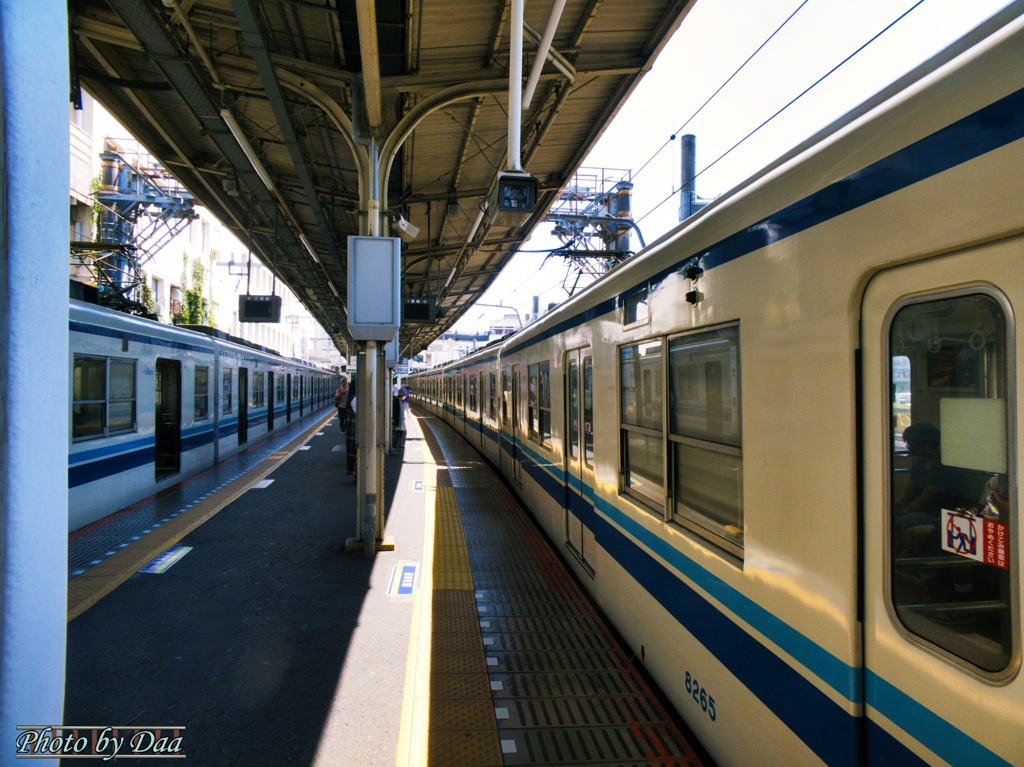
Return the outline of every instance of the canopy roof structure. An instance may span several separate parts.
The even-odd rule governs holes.
[[[523,78],[531,76],[542,40],[551,37],[531,99],[522,103],[520,167],[539,181],[537,205],[532,213],[501,213],[491,204],[500,172],[510,167],[508,101],[512,4],[507,0],[105,0],[69,0],[72,85],[90,92],[207,208],[237,235],[302,301],[344,354],[355,353],[347,329],[347,236],[374,233],[373,216],[380,216],[377,234],[402,236],[402,296],[442,307],[445,317],[434,322],[404,323],[400,332],[400,355],[412,357],[453,324],[483,292],[541,220],[696,0],[532,0],[525,5]]]

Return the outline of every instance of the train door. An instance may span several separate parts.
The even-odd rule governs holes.
[[[863,632],[866,755],[868,764],[948,763],[953,764],[1018,764],[1021,757],[1020,713],[1024,708],[1024,681],[1021,677],[1020,540],[1017,530],[1017,437],[1020,427],[1015,391],[1024,363],[1013,319],[1024,312],[1024,272],[1019,268],[1024,249],[1018,239],[884,271],[871,279],[862,309]]]
[[[477,375],[478,387],[478,398],[477,402],[478,410],[478,421],[477,425],[479,432],[479,439],[481,448],[485,448],[485,439],[484,414],[489,401],[488,396],[489,391],[486,387],[487,378],[486,373],[481,371]]]
[[[565,458],[565,542],[574,555],[590,570],[587,557],[593,541],[593,535],[590,529],[590,517],[593,512],[592,502],[588,498],[587,487],[592,486],[593,470],[592,397],[592,359],[589,355],[589,348],[568,351],[565,356],[566,388],[564,401],[566,405],[566,417],[565,432],[567,436]]]
[[[520,422],[519,423],[520,376],[519,365],[512,365],[511,407],[510,422],[511,444],[512,472],[513,479],[520,483],[522,482],[519,440]]]
[[[180,472],[181,436],[181,366],[179,361],[162,359],[156,360],[155,388],[155,476],[156,480]]]
[[[238,376],[238,444],[244,444],[248,439],[247,429],[248,425],[248,416],[249,394],[248,390],[249,382],[249,370],[240,366]]]

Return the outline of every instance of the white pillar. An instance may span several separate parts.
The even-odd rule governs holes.
[[[15,765],[16,726],[61,724],[63,707],[67,603],[67,450],[70,413],[68,391],[68,278],[69,98],[67,8],[65,0],[0,0],[0,133],[0,346],[3,352],[0,377],[0,607],[0,765]],[[33,760],[35,764],[56,764],[56,760]]]
[[[379,502],[377,449],[379,439],[378,435],[377,390],[378,386],[377,341],[365,341],[365,369],[361,363],[359,373],[359,391],[357,397],[357,415],[359,424],[358,493],[363,520],[362,539],[367,552],[374,551],[382,532],[377,525],[377,506]]]

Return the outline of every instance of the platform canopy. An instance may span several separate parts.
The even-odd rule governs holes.
[[[511,214],[483,209],[494,193],[498,175],[507,165],[511,3],[504,0],[125,0],[69,0],[72,86],[89,91],[163,164],[297,295],[346,355],[352,343],[346,332],[347,236],[369,233],[375,177],[383,222],[380,234],[402,236],[402,294],[443,307],[446,316],[432,323],[404,323],[400,335],[401,355],[413,356],[454,323],[482,293],[539,222],[696,0],[565,0],[532,100],[522,109],[521,160],[523,169],[539,180],[538,206],[532,214]],[[523,80],[529,75],[552,14],[552,0],[529,0],[525,6]]]

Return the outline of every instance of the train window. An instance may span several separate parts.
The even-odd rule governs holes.
[[[470,373],[468,382],[469,386],[469,409],[474,412],[478,412],[478,380],[476,375]]]
[[[622,468],[624,488],[627,492],[637,493],[660,506],[664,500],[663,389],[663,345],[661,339],[621,347],[619,351],[620,363],[620,397]]]
[[[109,388],[107,418],[107,425],[108,433],[112,434],[122,432],[134,431],[136,427],[136,364],[134,360],[110,359],[108,371]]]
[[[593,369],[592,358],[584,358],[583,369],[583,398],[584,432],[584,460],[589,467],[593,467],[594,451],[594,437],[592,428],[593,420]]]
[[[106,360],[74,355],[72,421],[72,435],[74,439],[101,436],[105,433],[106,383]]]
[[[579,404],[580,390],[578,364],[577,359],[569,359],[566,372],[568,393],[567,404],[567,443],[569,457],[574,460],[578,459],[580,453]]]
[[[507,426],[509,423],[509,409],[511,398],[511,382],[508,370],[502,372],[502,388],[503,394],[501,406],[501,420],[502,424]]]
[[[490,372],[489,377],[489,415],[491,419],[495,419],[497,416],[497,397],[496,374]]]
[[[205,419],[209,417],[209,371],[208,367],[202,366],[196,366],[194,373],[194,420]]]
[[[532,440],[544,445],[549,445],[551,438],[550,377],[550,362],[544,362],[528,366],[528,420],[529,436]]]
[[[232,368],[224,368],[222,376],[222,413],[230,413],[233,407],[232,398],[232,379],[233,373]]]
[[[1007,313],[995,296],[975,292],[905,305],[894,315],[890,329],[890,514],[889,541],[891,601],[896,615],[906,630],[947,654],[989,673],[1004,671],[1013,657],[1016,587],[1012,578],[1010,541],[1017,520],[1009,424],[1013,422],[1008,340],[1012,336]]]
[[[264,373],[254,371],[252,374],[252,406],[257,407],[265,405],[265,377]],[[315,384],[318,389],[319,381],[316,381]]]
[[[629,325],[646,323],[649,318],[649,292],[648,287],[646,284],[622,298],[623,312],[623,325]]]
[[[534,440],[539,440],[539,411],[537,405],[538,383],[538,376],[539,364],[528,365],[528,415],[527,420],[529,437]]]
[[[674,520],[735,554],[741,554],[743,546],[743,483],[741,429],[739,327],[730,326],[669,339],[670,433]]]
[[[75,355],[73,376],[72,439],[82,439],[132,431],[136,429],[136,405],[135,360],[88,357]]]
[[[275,379],[275,401],[280,404],[284,404],[286,397],[286,378],[284,373],[279,373]]]
[[[540,442],[545,445],[550,445],[552,435],[551,431],[550,376],[550,363],[545,362],[539,364],[539,391],[538,404],[540,427]]]

